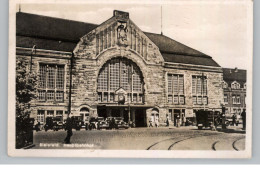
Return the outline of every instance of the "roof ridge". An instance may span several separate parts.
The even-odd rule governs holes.
[[[87,24],[99,26],[99,24],[97,24],[86,22],[74,20],[63,18],[56,17],[43,15],[33,13],[23,12],[16,12],[16,14],[20,14],[18,13],[22,14],[31,15],[40,17],[44,17],[49,18],[61,20],[65,21],[69,21],[74,22]]]

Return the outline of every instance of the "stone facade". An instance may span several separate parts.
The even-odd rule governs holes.
[[[171,119],[174,120],[174,113],[178,113],[183,114],[187,117],[193,117],[194,110],[203,109],[216,109],[220,110],[223,103],[223,88],[222,90],[223,75],[221,67],[215,67],[207,66],[165,62],[157,46],[129,19],[129,14],[121,12],[115,11],[114,16],[99,26],[82,37],[72,53],[66,52],[50,51],[38,49],[33,55],[33,71],[39,72],[39,63],[64,65],[64,100],[61,102],[52,102],[35,100],[31,103],[34,109],[30,117],[37,118],[37,112],[42,109],[47,117],[47,111],[54,111],[54,116],[56,116],[56,111],[62,111],[64,119],[67,117],[69,98],[70,81],[72,81],[71,94],[71,113],[76,116],[81,116],[81,110],[85,108],[89,110],[88,116],[96,116],[100,115],[98,110],[100,107],[103,111],[107,111],[107,116],[111,116],[111,110],[120,109],[120,116],[130,115],[129,120],[134,121],[141,118],[142,126],[147,126],[149,119],[153,112],[158,111],[159,118],[162,122],[166,120],[166,115],[171,113]],[[141,103],[132,102],[120,104],[116,101],[104,103],[99,103],[97,89],[98,79],[100,71],[105,63],[114,58],[123,59],[127,59],[135,63],[140,70],[143,80],[143,89],[144,95]],[[183,75],[184,85],[184,103],[180,104],[168,103],[168,74],[177,75]],[[208,101],[203,104],[193,104],[192,83],[193,76],[202,76],[206,78],[207,82],[207,93],[204,95]],[[31,59],[31,55],[30,51],[23,48],[17,48],[17,59]],[[70,80],[70,75],[71,57],[73,62],[72,67],[72,80]]]

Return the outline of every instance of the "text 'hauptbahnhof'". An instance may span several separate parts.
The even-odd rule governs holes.
[[[111,18],[99,25],[31,14],[19,12],[16,15],[16,59],[28,60],[28,66],[39,75],[37,94],[37,98],[30,103],[33,110],[29,116],[44,124],[46,118],[61,116],[65,120],[70,112],[76,116],[81,116],[83,121],[89,117],[122,117],[125,122],[134,122],[137,127],[146,127],[150,117],[159,117],[160,121],[165,121],[167,114],[173,122],[176,116],[194,117],[194,112],[201,109],[220,110],[224,104],[223,75],[223,68],[209,56],[182,44],[162,34],[143,32],[129,17],[129,13],[115,10]]]

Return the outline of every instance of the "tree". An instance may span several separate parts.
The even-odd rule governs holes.
[[[37,97],[36,93],[37,85],[37,74],[32,72],[28,69],[28,61],[25,60],[25,58],[17,58],[16,61],[16,117],[19,118],[23,119],[29,117],[31,110],[30,104],[31,100],[32,100]]]

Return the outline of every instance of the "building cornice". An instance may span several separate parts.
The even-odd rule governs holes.
[[[190,64],[178,63],[164,62],[164,68],[169,68],[188,70],[201,71],[214,72],[223,73],[223,71],[221,67],[208,66],[200,65]]]
[[[30,56],[37,57],[55,58],[63,59],[67,59],[71,58],[72,54],[72,52],[56,51],[52,50],[38,49],[20,47],[16,47],[16,55]]]

